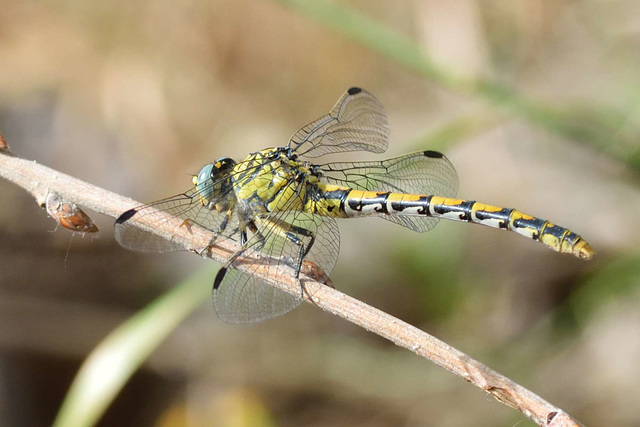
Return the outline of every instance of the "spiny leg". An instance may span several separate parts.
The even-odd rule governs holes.
[[[228,269],[234,261],[244,253],[248,247],[248,237],[246,228],[253,232],[258,240],[258,251],[264,246],[265,240],[264,236],[261,234],[253,221],[249,221],[246,227],[240,231],[241,249],[232,255],[223,265],[218,272],[214,281],[213,290],[217,289],[220,285],[224,278]]]
[[[226,211],[223,219],[217,229],[212,236],[209,242],[205,247],[195,252],[199,255],[205,257],[210,250],[213,246],[218,237],[226,230],[233,215],[233,208],[231,208]],[[188,226],[193,221],[187,218],[180,226]]]
[[[224,264],[219,271],[214,281],[214,290],[219,288],[228,270],[237,259],[244,254],[250,246],[259,251],[262,250],[267,240],[262,233],[279,237],[285,239],[298,247],[296,258],[290,263],[285,261],[289,266],[295,270],[295,279],[299,283],[301,291],[301,299],[304,295],[304,288],[299,278],[303,262],[315,242],[315,234],[309,230],[289,223],[283,220],[257,217],[254,222],[253,220],[248,222],[245,229],[240,231],[240,235],[242,248],[232,255]],[[257,240],[254,242],[248,242],[247,235],[247,229],[249,229]],[[307,245],[300,236],[309,238]]]
[[[265,237],[263,235],[258,228],[253,220],[252,220],[248,222],[247,227],[255,236],[257,236],[258,241],[256,250],[262,250],[266,241]],[[245,229],[244,236],[245,241],[244,239],[243,245],[246,243],[247,239],[246,231]]]
[[[301,289],[301,299],[304,295],[304,288],[299,278],[302,262],[309,252],[315,240],[315,235],[309,230],[288,223],[282,220],[262,218],[256,218],[256,222],[261,223],[259,228],[252,220],[246,226],[251,230],[258,239],[256,244],[258,251],[264,247],[266,240],[259,230],[267,230],[275,235],[283,238],[298,246],[298,255],[296,264],[290,266],[295,269],[295,277]],[[243,247],[228,259],[218,272],[214,281],[213,290],[218,289],[232,263],[245,252],[248,247],[247,240],[246,229],[241,231],[241,241],[243,241]],[[310,238],[310,242],[306,245],[295,233]]]
[[[280,219],[258,218],[259,221],[264,223],[261,229],[268,229],[273,233],[289,241],[298,247],[298,253],[297,258],[293,264],[286,263],[295,270],[295,278],[299,285],[301,292],[300,297],[303,298],[304,294],[304,287],[301,282],[299,277],[303,262],[311,249],[315,241],[315,235],[312,231],[295,225]],[[309,241],[307,244],[298,236],[308,237]]]

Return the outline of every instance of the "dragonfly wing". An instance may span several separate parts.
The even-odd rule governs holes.
[[[131,209],[122,214],[115,222],[115,237],[120,245],[130,250],[159,253],[195,249],[202,249],[185,247],[180,241],[172,239],[168,240],[156,233],[163,231],[165,235],[178,227],[200,226],[210,233],[212,238],[219,229],[226,216],[224,212],[219,212],[210,209],[201,203],[198,191],[194,188],[184,193],[145,205]],[[233,233],[237,231],[237,225],[229,224],[221,234],[231,238]]]
[[[340,162],[324,164],[320,167],[325,178],[331,183],[360,190],[375,191],[386,191],[422,195],[437,195],[447,197],[455,197],[458,186],[458,176],[452,164],[443,154],[433,151],[424,151],[405,155],[381,161],[359,162]],[[419,232],[427,231],[435,226],[438,222],[438,218],[419,216],[383,215],[383,218]]]
[[[338,225],[334,218],[315,215],[310,213],[288,211],[278,217],[278,220],[302,229],[309,230],[313,235],[315,240],[304,260],[321,269],[327,277],[331,274],[338,258],[340,245],[340,237]]]
[[[303,261],[321,269],[327,277],[332,270],[337,259],[339,247],[339,233],[337,224],[333,218],[326,218],[302,212],[288,212],[275,213],[262,219],[260,229],[248,241],[247,248],[259,253],[258,261],[250,265],[250,272],[240,271],[235,268],[240,261],[233,261],[226,272],[223,280],[213,293],[215,310],[221,319],[230,323],[257,323],[286,313],[297,307],[302,301],[301,296],[287,293],[267,283],[256,276],[257,272],[270,277],[290,276],[300,263],[300,246],[285,234],[288,233],[303,242],[306,248],[312,244]]]
[[[289,147],[298,154],[311,158],[317,157],[330,153],[350,151],[368,151],[382,154],[388,148],[389,130],[387,117],[384,107],[375,97],[365,90],[353,87],[346,91],[338,101],[329,114],[316,120],[294,133],[289,142]]]
[[[214,307],[219,318],[224,321],[230,323],[243,324],[256,323],[285,314],[300,305],[302,299],[279,289],[258,278],[252,274],[248,274],[233,268],[228,270],[219,288],[213,290]]]

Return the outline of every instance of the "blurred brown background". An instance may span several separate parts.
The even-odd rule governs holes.
[[[0,128],[15,153],[110,190],[146,202],[184,191],[202,165],[223,155],[241,159],[250,151],[285,143],[295,130],[327,112],[344,90],[356,84],[375,94],[387,108],[392,132],[389,156],[422,149],[444,150],[460,175],[460,197],[509,206],[556,222],[583,235],[599,253],[591,263],[559,255],[513,234],[445,221],[423,236],[378,219],[341,221],[341,254],[332,278],[338,288],[431,333],[515,380],[589,425],[640,425],[640,295],[638,142],[640,106],[640,4],[632,1],[353,1],[341,3],[410,38],[449,73],[491,79],[544,105],[582,117],[572,136],[533,122],[512,107],[497,107],[476,93],[443,86],[275,1],[160,1],[126,2],[0,1]],[[306,304],[285,317],[245,328],[221,323],[208,304],[182,324],[128,383],[100,424],[177,426],[244,425],[438,425],[455,426],[532,425],[528,420],[471,386],[411,353]],[[100,237],[74,235],[57,227],[22,189],[0,181],[0,424],[8,426],[50,425],[82,360],[112,329],[206,262],[190,254],[142,255],[124,251],[113,240],[113,219],[92,214],[101,231]],[[611,126],[598,134],[594,128],[603,122]],[[348,158],[373,159],[369,153]]]

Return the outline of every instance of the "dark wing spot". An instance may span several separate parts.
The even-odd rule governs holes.
[[[138,211],[135,209],[130,209],[119,216],[116,221],[116,224],[121,224],[125,222],[134,216]]]
[[[213,289],[216,290],[218,289],[225,276],[227,271],[227,267],[222,267],[218,272],[214,281]]]
[[[423,152],[426,157],[433,158],[441,158],[445,156],[442,153],[435,151],[428,150]]]
[[[348,91],[347,91],[349,95],[355,95],[363,91],[361,90],[363,89],[357,87],[353,87],[349,88]]]

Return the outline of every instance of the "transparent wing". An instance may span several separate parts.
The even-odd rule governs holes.
[[[184,247],[181,242],[174,240],[168,240],[155,233],[161,230],[168,231],[183,226],[190,226],[189,222],[196,224],[211,232],[212,238],[218,230],[225,218],[224,214],[209,209],[200,203],[199,192],[194,188],[187,192],[132,209],[123,213],[115,222],[115,237],[119,244],[128,249],[143,252],[152,252],[159,253],[195,249]],[[224,233],[230,238],[234,230],[237,234],[237,226],[229,225]]]
[[[361,190],[376,191],[387,191],[423,195],[437,195],[447,197],[455,197],[458,186],[458,176],[452,164],[443,154],[433,151],[425,151],[405,155],[382,161],[360,162],[340,162],[330,163],[320,166],[323,175],[328,182]],[[422,217],[382,215],[381,217],[416,231],[423,232],[433,228],[438,222],[438,218],[428,217]]]
[[[232,263],[220,285],[214,292],[214,306],[219,318],[230,323],[255,323],[287,313],[298,306],[302,300],[299,295],[292,295],[270,285],[255,275],[258,270],[269,277],[278,277],[291,274],[301,262],[300,246],[294,243],[283,231],[302,241],[305,246],[311,245],[302,262],[309,263],[323,270],[328,277],[336,262],[339,250],[339,231],[335,220],[302,212],[287,211],[274,214],[260,220],[261,225],[257,233],[252,236],[247,244],[249,250],[261,253],[260,262],[250,265],[250,272],[246,273],[233,268],[241,261]]]
[[[384,152],[388,147],[389,130],[387,118],[384,107],[373,95],[362,89],[353,87],[346,91],[338,101],[329,114],[316,120],[294,133],[287,146],[300,155],[312,158],[330,153],[350,151],[368,151],[378,153]]]
[[[233,268],[227,271],[221,286],[213,291],[213,300],[216,313],[220,319],[228,323],[241,324],[258,323],[287,313],[300,305],[302,299],[285,292],[271,285],[251,274],[248,274]]]
[[[216,181],[211,180],[209,184],[199,190],[194,187],[184,193],[134,208],[124,212],[115,222],[115,237],[121,246],[135,251],[160,253],[202,248],[186,248],[179,241],[166,239],[156,233],[161,230],[166,233],[178,227],[196,225],[201,227],[210,232],[212,238],[216,235],[222,235],[234,240],[239,231],[237,210],[234,208],[231,216],[228,211],[235,206],[235,195],[230,185],[222,185],[230,179],[229,173]],[[206,206],[201,203],[200,193],[213,195]],[[261,168],[263,164],[255,163],[248,170]]]

